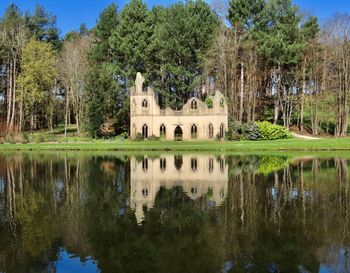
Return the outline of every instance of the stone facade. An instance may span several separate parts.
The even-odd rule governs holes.
[[[138,223],[141,223],[144,218],[144,208],[151,209],[155,203],[158,194],[161,188],[167,189],[171,189],[179,186],[190,199],[196,200],[202,197],[206,198],[209,207],[220,206],[225,200],[228,189],[228,169],[224,156],[188,155],[170,155],[166,154],[156,158],[151,158],[145,157],[141,160],[133,156],[130,160],[130,206],[134,211]]]
[[[228,126],[228,114],[227,105],[224,96],[218,91],[211,97],[212,105],[208,105],[197,98],[192,98],[183,106],[182,110],[174,110],[170,108],[161,109],[157,102],[154,91],[151,87],[144,88],[144,79],[140,73],[138,73],[135,82],[135,86],[131,88],[130,99],[130,134],[132,139],[135,139],[137,133],[142,133],[145,139],[152,135],[169,140],[213,140],[218,136],[223,139]]]

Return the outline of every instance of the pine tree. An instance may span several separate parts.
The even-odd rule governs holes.
[[[213,40],[214,34],[219,25],[219,20],[217,16],[204,1],[188,1],[186,4],[180,3],[175,4],[166,9],[165,20],[157,26],[153,43],[158,43],[159,47],[158,59],[161,64],[157,85],[166,104],[174,107],[181,107],[188,98],[194,95],[198,95],[201,88],[205,59],[206,54]]]
[[[48,13],[44,8],[44,7],[39,4],[38,3],[35,7],[34,14],[30,14],[28,11],[25,15],[26,22],[27,26],[31,33],[34,38],[40,41],[45,41],[51,43],[55,49],[60,49],[61,43],[59,36],[59,30],[56,24],[57,18],[53,15]]]
[[[100,15],[99,20],[96,26],[93,30],[94,39],[92,48],[89,54],[90,69],[87,74],[86,86],[87,96],[87,130],[94,136],[101,136],[101,129],[104,123],[108,121],[109,124],[111,120],[116,124],[117,124],[121,121],[116,120],[120,109],[124,109],[124,105],[127,101],[125,94],[120,89],[118,83],[118,72],[120,69],[117,64],[113,61],[113,57],[109,42],[109,38],[116,29],[119,22],[119,17],[116,5],[112,4],[103,11]],[[125,127],[117,125],[115,132],[118,128],[124,131]],[[124,117],[123,122],[127,122]]]
[[[124,8],[121,13],[118,26],[110,38],[110,44],[114,57],[114,62],[118,64],[122,69],[119,70],[120,79],[123,84],[125,89],[132,86],[137,72],[146,73],[146,49],[149,42],[150,34],[149,27],[146,22],[148,13],[146,4],[141,0],[131,0]]]
[[[301,63],[304,47],[300,30],[300,26],[301,16],[297,13],[298,9],[293,5],[291,0],[269,0],[266,4],[262,13],[261,20],[256,36],[258,43],[258,50],[270,70],[270,78],[268,83],[270,95],[274,100],[275,109],[274,120],[277,124],[281,113],[285,127],[289,127],[292,111],[295,106],[296,102],[294,97],[289,95],[296,88],[297,74],[297,66]]]

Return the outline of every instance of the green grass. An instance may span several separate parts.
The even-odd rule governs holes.
[[[313,151],[350,151],[350,138],[330,138],[318,140],[289,139],[285,140],[267,141],[236,141],[232,142],[204,141],[190,141],[186,142],[162,141],[147,141],[135,142],[127,140],[99,140],[83,139],[77,138],[73,142],[55,143],[5,144],[0,144],[0,150],[4,151],[15,150],[34,150],[41,151],[45,150],[58,151],[80,150],[91,151],[99,150],[104,151],[190,151],[230,152],[237,152],[290,151],[308,152]]]

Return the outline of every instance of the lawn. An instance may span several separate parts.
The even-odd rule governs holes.
[[[18,144],[0,144],[0,150],[4,151],[9,150],[53,150],[57,151],[66,150],[77,150],[94,151],[92,150],[111,151],[187,151],[236,152],[281,151],[350,151],[350,138],[329,138],[317,140],[308,140],[293,138],[293,139],[270,141],[235,141],[231,142],[209,141],[190,141],[184,142],[176,141],[146,141],[136,142],[128,140],[96,140],[80,139],[78,138],[67,142],[57,143],[40,143]]]

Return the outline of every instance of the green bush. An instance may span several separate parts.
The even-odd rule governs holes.
[[[49,134],[46,139],[48,143],[49,142],[57,142],[57,136],[53,134]]]
[[[30,143],[31,139],[30,140],[30,135],[29,134],[25,132],[24,134],[23,132],[22,139],[22,144],[26,144]]]
[[[143,133],[138,132],[135,138],[135,141],[143,141],[144,139],[143,135],[141,134]]]
[[[6,135],[5,138],[5,143],[16,144],[16,142],[15,135],[12,133],[10,133]]]
[[[251,122],[249,123],[247,123],[242,126],[242,133],[246,139],[255,141],[261,139],[261,135],[258,124],[257,123]]]
[[[153,135],[152,134],[149,138],[148,136],[148,140],[151,141],[158,141],[159,139],[160,138]]]
[[[0,144],[4,144],[5,142],[5,138],[1,137],[0,138]]]
[[[123,140],[128,139],[128,133],[126,132],[124,132],[120,134],[120,139]]]
[[[45,136],[42,134],[38,134],[37,136],[36,134],[35,141],[37,143],[44,143],[45,141]]]
[[[258,122],[256,123],[259,129],[261,136],[261,138],[265,140],[269,140],[286,139],[291,137],[292,136],[290,132],[285,127],[278,125],[276,125],[266,121],[262,122]]]
[[[23,143],[23,139],[22,135],[14,135],[14,139],[13,143]]]
[[[213,101],[211,97],[207,97],[205,100],[205,102],[207,106],[209,109],[213,108]]]

